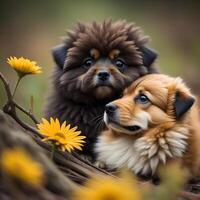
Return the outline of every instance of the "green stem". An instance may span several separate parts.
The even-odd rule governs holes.
[[[14,96],[16,92],[16,90],[22,77],[18,77],[17,83],[16,84],[12,95],[12,99],[14,99]]]
[[[55,144],[52,144],[52,147],[50,156],[51,160],[53,160],[55,152],[56,146]]]

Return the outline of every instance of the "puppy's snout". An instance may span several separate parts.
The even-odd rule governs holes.
[[[106,114],[110,115],[111,116],[116,112],[117,108],[118,107],[114,104],[110,103],[105,106],[105,110]]]
[[[108,80],[109,76],[110,78],[110,73],[106,71],[100,71],[100,73],[99,71],[97,75],[100,80],[104,81]]]

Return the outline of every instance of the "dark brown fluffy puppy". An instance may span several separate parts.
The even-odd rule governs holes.
[[[78,23],[71,32],[69,30],[63,44],[53,49],[53,53],[54,59],[57,65],[53,73],[53,87],[45,111],[46,117],[56,117],[73,125],[77,125],[82,132],[87,138],[87,143],[84,150],[85,154],[91,154],[93,149],[93,145],[99,133],[97,119],[103,115],[105,104],[119,97],[124,89],[139,77],[149,73],[153,73],[156,71],[152,64],[158,55],[144,45],[148,42],[148,37],[142,35],[140,28],[132,24],[122,21],[113,22],[111,21],[106,21],[101,24],[94,22],[90,24],[86,24]]]

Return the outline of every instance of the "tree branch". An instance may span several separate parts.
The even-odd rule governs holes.
[[[4,85],[4,87],[6,91],[7,97],[9,102],[12,101],[12,96],[9,84],[8,82],[1,72],[0,73],[0,78],[2,81]]]
[[[35,124],[37,124],[39,123],[37,119],[35,117],[31,111],[28,111],[21,106],[16,103],[13,98],[10,87],[8,82],[2,73],[0,71],[0,78],[2,81],[4,85],[4,89],[5,88],[8,100],[6,105],[4,107],[4,111],[7,113],[11,114],[23,127],[29,129],[27,130],[31,130],[33,129],[29,126],[23,123],[16,115],[16,109],[14,108],[17,108],[27,115]]]
[[[28,111],[26,110],[21,106],[14,101],[13,100],[14,105],[20,110],[30,117],[36,125],[37,124],[40,122],[35,118],[35,117],[31,111]]]

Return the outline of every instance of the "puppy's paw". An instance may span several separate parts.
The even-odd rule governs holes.
[[[106,164],[102,161],[96,161],[94,164],[96,167],[105,169],[106,168]]]

